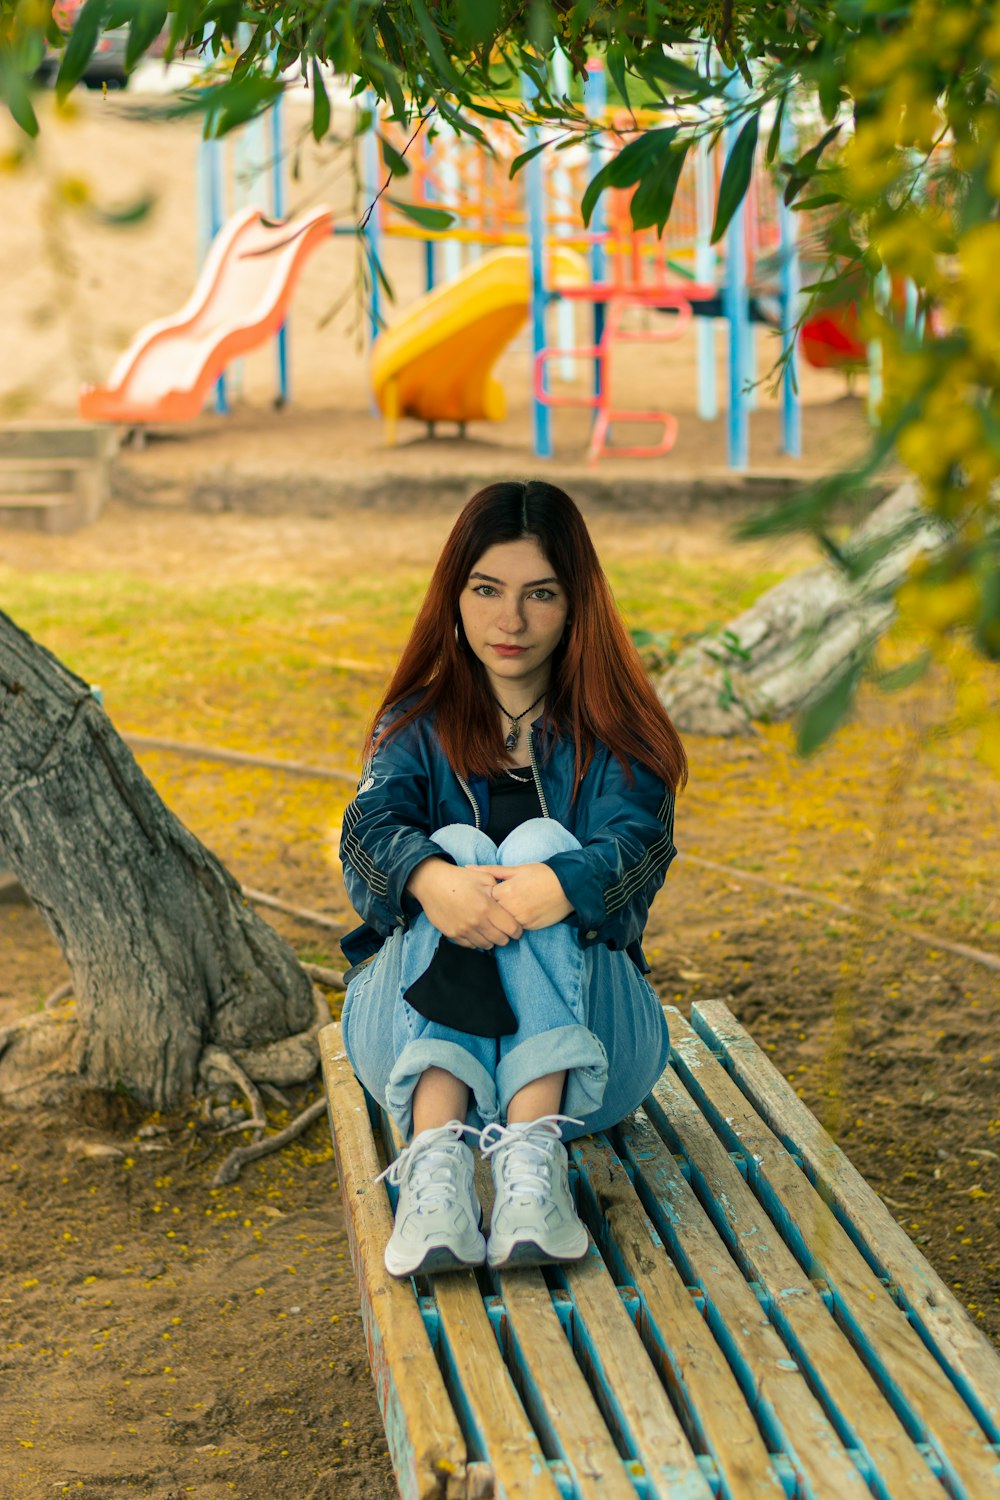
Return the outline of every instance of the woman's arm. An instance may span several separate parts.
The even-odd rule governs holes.
[[[449,862],[440,847],[430,839],[429,784],[416,726],[411,727],[381,745],[366,762],[355,797],[345,810],[340,845],[344,878],[350,900],[362,919],[384,935],[405,922],[416,908],[406,895],[407,884],[414,869],[429,858]]]
[[[574,912],[582,943],[603,942],[614,949],[626,948],[642,937],[651,904],[677,851],[673,839],[674,792],[647,768],[632,762],[634,780],[630,786],[619,762],[609,755],[600,775],[600,784],[591,792],[585,781],[580,791],[581,813],[575,832],[583,848],[553,855],[544,862],[556,877]]]

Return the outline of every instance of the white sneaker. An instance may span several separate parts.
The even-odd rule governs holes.
[[[490,1158],[496,1192],[487,1255],[489,1267],[534,1265],[577,1260],[587,1253],[589,1237],[575,1210],[569,1184],[568,1157],[559,1129],[560,1122],[581,1123],[558,1114],[504,1127],[493,1123],[483,1130],[480,1140],[482,1155]]]
[[[390,1274],[399,1277],[481,1265],[485,1258],[485,1240],[481,1232],[482,1212],[475,1190],[472,1152],[461,1138],[467,1127],[455,1119],[444,1126],[421,1131],[377,1179],[388,1178],[399,1190],[394,1229],[385,1249],[385,1264]]]

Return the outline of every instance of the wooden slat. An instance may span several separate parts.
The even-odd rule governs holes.
[[[748,1173],[759,1196],[810,1267],[810,1275],[827,1280],[836,1301],[838,1319],[849,1325],[851,1338],[896,1406],[906,1410],[939,1457],[953,1486],[976,1496],[998,1486],[998,1465],[983,1431],[945,1373],[831,1211],[786,1150],[695,1032],[679,1016],[670,1022],[680,1068],[716,1126],[747,1159]]]
[[[760,1303],[711,1224],[676,1160],[641,1110],[616,1131],[623,1154],[635,1172],[636,1183],[661,1232],[671,1239],[691,1284],[704,1294],[713,1326],[725,1329],[725,1341],[734,1363],[742,1367],[743,1384],[753,1389],[759,1419],[774,1431],[774,1447],[785,1454],[800,1477],[800,1489],[813,1500],[846,1500],[869,1495],[869,1490]]]
[[[688,1155],[701,1200],[746,1275],[757,1281],[770,1299],[770,1316],[785,1341],[844,1436],[866,1456],[888,1495],[913,1500],[941,1500],[941,1491],[885,1397],[825,1307],[819,1293],[757,1201],[728,1152],[697,1105],[683,1090],[671,1066],[663,1073],[645,1107],[665,1140]],[[678,1030],[674,1014],[669,1015],[672,1043]]]
[[[536,1430],[546,1429],[572,1476],[580,1500],[635,1500],[635,1490],[623,1471],[623,1462],[554,1309],[549,1289],[539,1269],[523,1269],[500,1273],[497,1278],[503,1304],[510,1359],[515,1361]],[[487,1227],[492,1213],[494,1189],[489,1165],[476,1154],[476,1186]]]
[[[492,1466],[497,1492],[508,1500],[559,1500],[559,1491],[533,1429],[525,1413],[499,1349],[474,1275],[466,1271],[435,1276],[432,1283],[446,1360],[452,1372],[452,1390],[483,1449],[482,1457]]]
[[[714,1315],[707,1323],[698,1312],[686,1284],[650,1222],[622,1164],[600,1138],[589,1138],[571,1147],[594,1209],[607,1227],[602,1247],[644,1298],[645,1309],[669,1355],[682,1399],[691,1412],[730,1496],[784,1495],[756,1421],[764,1422],[775,1434],[773,1441],[799,1474],[802,1491],[818,1500],[859,1500],[870,1493],[752,1292],[711,1225],[671,1154],[641,1112],[621,1128],[622,1146],[638,1176],[664,1205],[689,1274],[705,1294]],[[708,1323],[724,1328],[724,1341],[740,1371],[744,1389],[752,1390],[757,1419]]]
[[[551,1294],[539,1270],[526,1269],[502,1274],[499,1280],[513,1358],[520,1368],[536,1427],[547,1424],[554,1442],[573,1477],[580,1500],[636,1500],[636,1491],[623,1471],[623,1463],[591,1391],[584,1378],[553,1307]]]
[[[431,1283],[439,1318],[441,1351],[450,1375],[453,1398],[481,1450],[481,1462],[476,1465],[475,1484],[482,1484],[489,1465],[497,1493],[511,1500],[559,1500],[559,1489],[548,1468],[547,1461],[502,1358],[474,1275],[468,1271],[435,1276]],[[382,1110],[382,1125],[388,1154],[397,1154],[405,1145],[394,1121]]]
[[[565,1268],[564,1280],[574,1304],[578,1351],[594,1368],[595,1375],[611,1396],[630,1448],[645,1470],[650,1500],[707,1500],[712,1491],[691,1445],[647,1355],[645,1348],[593,1241],[587,1257]]]
[[[339,1023],[320,1031],[320,1049],[351,1256],[360,1292],[361,1308],[373,1377],[383,1417],[390,1454],[403,1500],[458,1500],[465,1495],[466,1447],[410,1284],[390,1276],[383,1263],[384,1248],[392,1229],[392,1213],[384,1186],[373,1181],[381,1169],[362,1088],[356,1080],[342,1048]]]
[[[823,1195],[850,1222],[875,1264],[893,1283],[960,1385],[963,1381],[990,1425],[992,1441],[1000,1441],[1000,1356],[966,1314],[965,1309],[892,1216],[889,1210],[722,1001],[696,1003],[692,1013],[695,1030],[724,1051],[730,1071],[761,1117],[800,1155]]]

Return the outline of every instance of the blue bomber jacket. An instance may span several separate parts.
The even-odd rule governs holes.
[[[553,870],[574,910],[566,920],[576,925],[583,946],[598,943],[627,951],[643,972],[649,971],[640,946],[651,903],[677,851],[673,842],[674,791],[643,765],[631,761],[631,786],[618,759],[600,742],[574,800],[574,745],[535,720],[530,733],[531,764],[543,814],[556,820],[578,839],[583,848],[556,854],[545,861]],[[484,826],[489,816],[489,788],[487,778],[458,776],[445,757],[430,717],[420,717],[376,749],[365,765],[355,797],[344,812],[340,849],[347,892],[364,923],[345,937],[341,946],[351,965],[360,963],[377,951],[396,927],[406,927],[421,908],[404,887],[415,867],[428,857],[449,858],[429,835],[454,822]]]

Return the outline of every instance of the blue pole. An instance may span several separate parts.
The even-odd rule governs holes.
[[[378,102],[373,90],[368,89],[364,97],[364,108],[370,112],[370,123],[361,141],[362,199],[366,211],[373,201],[378,190],[379,165],[376,132]],[[378,279],[373,270],[371,279],[369,328],[372,342],[378,337],[380,312],[380,289]],[[378,230],[377,204],[368,219],[364,232],[373,256],[379,260],[381,248]]]
[[[553,450],[551,409],[534,395],[535,358],[546,348],[545,319],[546,296],[545,279],[545,232],[544,187],[541,160],[536,156],[526,165],[530,246],[532,355],[532,404],[534,453],[539,458],[552,458]],[[535,96],[531,81],[525,74],[522,78],[522,96],[529,105]],[[533,126],[527,130],[526,150],[538,144],[538,129]]]
[[[796,326],[800,285],[800,271],[797,242],[797,217],[782,200],[779,207],[780,247],[780,275],[779,294],[783,353],[787,354],[782,383],[781,449],[787,455],[797,458],[802,454],[801,411],[797,388]],[[780,151],[785,160],[793,159],[795,144],[795,131],[787,106],[783,116],[780,137]]]
[[[702,139],[697,144],[694,168],[695,173],[696,221],[695,269],[696,279],[703,284],[717,284],[717,256],[710,239],[713,216],[713,159],[706,140]],[[716,352],[716,322],[714,318],[698,317],[696,321],[698,388],[698,415],[704,420],[714,420],[718,415]]]
[[[207,143],[207,171],[209,243],[214,242],[224,223],[224,190],[222,164],[223,143],[213,137]],[[225,372],[219,375],[215,385],[215,410],[224,416],[230,412]]]
[[[589,117],[599,117],[606,107],[607,97],[606,75],[602,61],[588,59],[588,77],[584,85],[583,103]],[[607,281],[607,251],[603,242],[595,242],[591,248],[591,276],[593,284],[600,286]],[[593,305],[593,345],[598,348],[602,340],[605,322],[605,304],[596,299]],[[591,231],[602,235],[607,229],[607,216],[603,195],[595,207],[591,220]],[[602,136],[598,136],[591,142],[591,159],[588,171],[588,179],[594,177],[604,164],[601,149]],[[601,396],[601,365],[599,359],[594,360],[594,396]]]
[[[728,323],[729,345],[729,403],[727,430],[728,463],[731,468],[745,473],[749,465],[749,426],[747,397],[745,393],[748,308],[745,241],[745,198],[730,221],[726,237],[726,274],[723,301]],[[738,74],[734,74],[728,90],[732,98],[737,98],[746,90]],[[730,125],[726,128],[727,161],[738,135],[738,127]]]
[[[271,192],[274,220],[283,220],[285,213],[283,167],[283,96],[279,95],[271,109]],[[288,329],[286,321],[279,329],[276,336],[277,369],[279,401],[282,406],[287,405],[290,397]]]
[[[433,291],[436,281],[436,241],[427,238],[424,242],[425,279],[425,288],[427,292]],[[421,138],[421,149],[426,164],[431,154],[431,143],[425,130]],[[429,201],[435,196],[435,188],[428,175],[426,179],[426,195]]]

